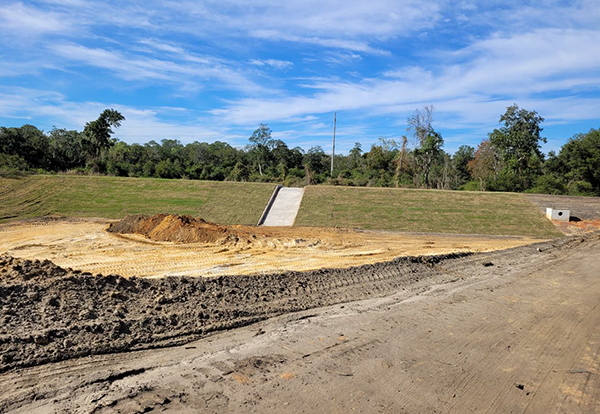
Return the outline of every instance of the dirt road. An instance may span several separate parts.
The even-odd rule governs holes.
[[[547,244],[473,256],[432,265],[435,275],[403,287],[391,295],[284,315],[242,328],[220,333],[184,346],[81,358],[0,374],[0,411],[29,413],[68,412],[114,413],[119,412],[341,412],[383,413],[486,412],[511,413],[600,412],[600,240],[597,235],[580,242],[577,238],[562,246]]]

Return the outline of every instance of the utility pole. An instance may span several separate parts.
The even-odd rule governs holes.
[[[333,178],[334,163],[335,147],[336,123],[336,112],[334,112],[334,116],[333,133],[332,148],[331,161],[331,165],[330,174]]]
[[[397,189],[399,186],[399,182],[402,172],[404,155],[407,142],[407,138],[406,136],[402,136],[402,146],[401,150],[397,164],[395,179],[395,185]]]

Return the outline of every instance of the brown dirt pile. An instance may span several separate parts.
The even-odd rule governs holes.
[[[0,254],[0,372],[22,366],[29,366],[81,356],[180,344],[194,340],[211,332],[238,327],[281,314],[377,296],[383,296],[408,288],[423,289],[434,277],[437,282],[452,280],[496,266],[510,266],[515,263],[526,262],[539,252],[579,243],[585,238],[564,237],[563,239],[490,253],[475,254],[461,253],[435,256],[403,257],[387,262],[340,269],[323,269],[306,272],[291,271],[247,277],[239,276],[225,276],[206,278],[182,277],[167,277],[158,279],[126,278],[116,275],[103,276],[59,267],[49,261],[31,261]]]
[[[142,235],[154,241],[164,241],[182,243],[214,243],[224,241],[238,241],[241,236],[236,230],[230,227],[223,226],[208,222],[200,218],[196,218],[188,215],[166,214],[159,214],[154,216],[138,215],[131,215],[116,223],[112,223],[107,230],[108,232],[124,234],[137,234]]]

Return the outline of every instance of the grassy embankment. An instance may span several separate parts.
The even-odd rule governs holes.
[[[0,177],[0,222],[16,219],[49,215],[57,215],[79,217],[121,218],[130,214],[178,213],[199,216],[206,220],[226,224],[240,224],[255,225],[272,193],[275,184],[151,179],[92,176],[51,176],[38,175],[10,178]]]
[[[398,231],[496,235],[516,235],[546,238],[561,237],[562,233],[523,195],[514,193],[490,193],[376,188],[310,186],[305,189],[303,201],[295,223],[296,226],[319,226]]]
[[[209,221],[227,224],[256,224],[274,188],[274,184],[151,179],[106,177],[100,176],[38,176],[0,178],[0,222],[16,219],[52,214],[79,217],[121,218],[129,214],[152,214],[166,212],[199,216]],[[511,193],[488,193],[378,188],[308,186],[296,222],[296,226],[311,226],[357,228],[398,231],[498,235],[518,235],[547,238],[558,237],[562,235],[524,195]]]

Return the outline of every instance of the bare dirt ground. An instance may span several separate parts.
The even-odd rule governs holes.
[[[493,412],[506,413],[599,412],[600,406],[600,238],[597,233],[495,252],[441,257],[396,259],[390,263],[349,269],[250,277],[138,279],[102,278],[60,270],[49,263],[29,263],[5,257],[0,298],[20,310],[27,300],[44,302],[26,309],[49,309],[46,320],[61,322],[60,311],[73,315],[63,303],[47,303],[45,291],[32,292],[46,276],[54,279],[54,292],[75,292],[61,297],[67,302],[90,297],[98,316],[82,315],[86,340],[103,337],[89,321],[109,319],[103,312],[116,306],[110,301],[122,300],[135,316],[149,311],[148,324],[171,311],[178,319],[186,302],[195,296],[188,285],[210,292],[207,313],[222,323],[220,329],[248,324],[247,316],[263,322],[210,335],[182,346],[90,356],[25,368],[13,368],[0,375],[0,412],[32,413],[203,412],[386,412]],[[53,343],[53,331],[32,340],[39,350]],[[2,347],[19,337],[19,333],[2,336]],[[5,316],[21,317],[25,312],[15,312],[4,305]],[[167,291],[187,293],[184,297],[166,296]],[[158,292],[163,295],[152,307],[148,304]],[[126,326],[132,334],[144,327]],[[266,297],[248,301],[255,292]],[[35,314],[27,323],[41,323]],[[128,329],[116,329],[117,339]],[[242,321],[229,326],[224,321]],[[113,295],[103,290],[108,284]]]
[[[204,243],[177,243],[152,240],[140,235],[109,233],[105,231],[110,222],[105,220],[73,219],[57,219],[59,218],[16,222],[0,225],[0,253],[7,252],[10,256],[33,260],[50,260],[63,268],[71,268],[93,273],[146,277],[244,275],[288,271],[303,271],[324,268],[340,268],[387,261],[402,256],[445,254],[456,252],[483,252],[529,244],[540,240],[523,237],[505,237],[416,234],[312,228],[227,226],[228,236],[225,240],[208,240]],[[189,241],[189,234],[181,234],[181,241]]]

